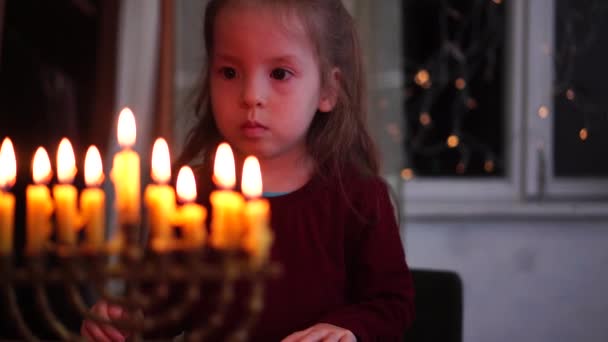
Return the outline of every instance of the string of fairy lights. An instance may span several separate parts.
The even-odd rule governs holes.
[[[458,174],[465,174],[474,153],[483,156],[483,169],[489,174],[495,171],[497,163],[501,163],[492,147],[466,129],[464,122],[471,113],[478,108],[479,102],[470,84],[481,80],[490,83],[496,78],[495,71],[499,53],[504,40],[504,13],[502,0],[475,1],[466,11],[455,8],[447,1],[442,1],[438,11],[439,47],[420,63],[410,60],[406,60],[406,131],[409,138],[406,144],[406,165],[401,174],[405,181],[413,178],[415,172],[412,163],[414,154],[428,158],[437,158],[448,149],[458,151],[459,158],[454,171]],[[433,110],[439,101],[450,101],[445,105],[448,109],[451,122],[450,133],[443,139],[429,143],[427,137],[436,133],[435,115],[445,116],[446,112],[434,113]],[[446,96],[447,91],[452,94]]]
[[[579,57],[588,54],[590,50],[596,46],[598,38],[602,33],[599,26],[608,16],[608,2],[604,0],[591,0],[583,1],[559,0],[556,22],[561,23],[555,26],[559,37],[556,41],[553,57],[555,72],[552,98],[567,100],[569,114],[582,117],[582,127],[577,128],[580,141],[586,141],[589,137],[593,121],[608,119],[608,108],[597,98],[597,94],[591,94],[580,79],[576,64]],[[541,106],[537,114],[542,118],[549,117],[549,109],[545,106]],[[546,47],[545,52],[551,56],[551,50]]]
[[[406,61],[406,83],[405,87],[406,107],[406,133],[409,138],[406,142],[405,168],[400,172],[403,179],[408,180],[414,177],[416,171],[412,162],[414,155],[430,158],[437,158],[446,151],[453,150],[460,155],[454,169],[455,174],[465,174],[474,155],[477,161],[483,160],[483,165],[479,165],[489,176],[504,166],[498,152],[490,144],[475,136],[474,132],[467,131],[464,123],[479,106],[479,100],[472,88],[471,82],[493,82],[497,76],[497,61],[504,45],[505,13],[503,0],[476,0],[465,10],[456,9],[451,5],[458,2],[442,0],[437,14],[440,39],[440,45],[422,61]],[[608,109],[600,105],[601,101],[592,98],[577,81],[575,66],[577,58],[592,48],[599,34],[598,24],[608,13],[608,0],[591,0],[579,7],[577,1],[561,0],[560,6],[569,6],[557,12],[561,30],[552,55],[550,47],[545,47],[546,53],[553,56],[555,75],[551,97],[554,101],[562,97],[568,101],[570,111],[583,117],[583,126],[578,128],[578,136],[583,142],[589,138],[591,123],[599,116],[607,116]],[[451,122],[450,132],[442,139],[429,142],[427,137],[437,133],[434,116],[446,113],[434,113],[433,108],[441,101],[450,101],[443,105],[448,109]],[[549,118],[549,106],[543,105],[538,108],[538,115],[542,118]],[[444,96],[449,91],[453,96]]]

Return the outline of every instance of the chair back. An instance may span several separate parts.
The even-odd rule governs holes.
[[[463,300],[462,280],[457,273],[449,271],[418,269],[411,269],[415,291],[415,318],[412,326],[405,334],[405,342],[462,342]]]

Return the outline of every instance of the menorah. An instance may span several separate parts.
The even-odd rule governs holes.
[[[28,341],[39,341],[30,329],[18,306],[14,286],[20,284],[33,286],[36,302],[42,316],[59,339],[66,341],[83,341],[79,333],[69,331],[54,313],[45,291],[46,284],[58,284],[64,286],[71,305],[85,318],[103,324],[107,324],[128,332],[131,340],[139,341],[145,333],[152,332],[179,321],[189,313],[201,295],[214,295],[218,298],[210,316],[200,320],[200,326],[185,335],[188,340],[201,341],[223,325],[225,315],[234,303],[236,282],[244,280],[251,288],[240,313],[240,321],[227,340],[245,341],[263,306],[264,286],[266,277],[278,275],[278,264],[267,262],[261,264],[253,262],[248,254],[237,251],[222,252],[207,248],[194,249],[176,240],[172,248],[161,253],[156,253],[141,247],[138,242],[139,227],[125,226],[121,231],[121,237],[111,243],[101,252],[92,252],[86,248],[74,248],[48,243],[47,248],[48,254],[54,254],[58,261],[55,267],[47,268],[47,254],[28,258],[25,267],[15,268],[11,257],[3,256],[0,271],[3,276],[0,281],[8,312],[21,336]],[[93,286],[103,300],[124,307],[130,314],[121,319],[109,320],[91,313],[78,288],[81,283]],[[138,314],[162,303],[168,298],[168,288],[175,284],[182,284],[186,289],[179,303],[164,303],[169,307],[154,316]],[[215,282],[220,285],[220,292],[213,294],[200,294],[201,284]],[[110,292],[106,286],[112,280],[124,281],[124,290],[118,295]]]
[[[219,188],[210,194],[212,214],[209,231],[206,226],[207,209],[196,203],[196,186],[192,170],[187,166],[180,169],[175,190],[166,183],[171,178],[168,146],[161,138],[155,143],[152,155],[152,177],[156,183],[147,186],[144,195],[147,217],[143,226],[140,216],[139,155],[128,147],[134,143],[135,122],[132,112],[125,108],[119,117],[118,134],[123,150],[114,156],[111,177],[116,194],[114,205],[118,230],[105,240],[105,193],[99,188],[103,175],[99,153],[94,147],[89,148],[85,162],[85,178],[87,186],[79,196],[78,191],[71,183],[76,172],[73,150],[67,139],[61,141],[57,155],[58,184],[53,186],[52,196],[44,181],[50,178],[50,161],[43,147],[38,149],[32,163],[34,183],[26,188],[26,244],[24,252],[24,266],[15,266],[13,254],[13,232],[15,197],[7,190],[15,181],[15,157],[11,141],[5,138],[0,151],[0,284],[8,312],[21,336],[28,341],[39,341],[19,306],[16,287],[30,286],[42,318],[59,339],[67,341],[84,340],[78,332],[70,331],[51,305],[46,289],[49,285],[65,287],[66,298],[81,318],[112,326],[128,333],[129,340],[138,341],[148,334],[179,323],[189,314],[197,314],[202,296],[212,299],[210,308],[202,308],[208,315],[197,320],[197,324],[182,337],[188,340],[203,341],[215,332],[226,328],[226,315],[238,306],[239,317],[230,317],[228,341],[246,341],[263,307],[264,287],[267,278],[279,274],[279,266],[268,259],[272,236],[268,223],[269,202],[260,197],[262,191],[260,165],[254,157],[248,157],[244,162],[241,188],[244,194],[234,191],[235,175],[234,157],[228,144],[221,144],[215,156],[214,178]],[[117,319],[103,317],[90,310],[80,290],[83,286],[94,290],[101,300],[124,309],[126,314]],[[237,291],[244,285],[250,288],[237,298]],[[121,138],[125,131],[131,133],[133,138]],[[178,298],[172,294],[176,288],[183,295]],[[121,285],[119,290],[109,288],[117,283]],[[176,204],[175,192],[183,204]],[[201,291],[213,285],[214,291]]]

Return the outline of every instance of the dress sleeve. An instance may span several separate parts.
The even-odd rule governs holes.
[[[365,190],[354,199],[354,206],[359,213],[355,213],[359,227],[346,227],[347,244],[351,250],[346,253],[350,260],[348,268],[349,305],[330,312],[321,318],[321,322],[332,324],[352,331],[356,336],[358,341],[403,341],[404,332],[412,324],[414,312],[414,289],[410,273],[406,261],[393,208],[385,185],[381,180],[377,180],[362,188]]]

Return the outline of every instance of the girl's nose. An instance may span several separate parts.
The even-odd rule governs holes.
[[[242,97],[243,105],[249,108],[256,107],[260,107],[264,106],[266,102],[264,85],[262,81],[253,77],[245,81],[242,92]]]

